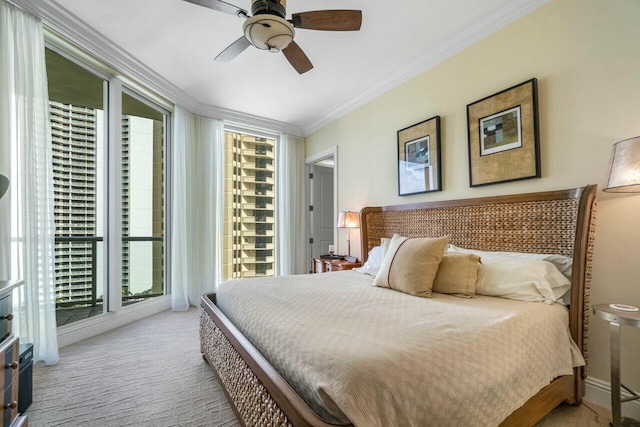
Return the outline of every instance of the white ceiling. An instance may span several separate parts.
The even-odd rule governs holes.
[[[281,54],[273,54],[250,47],[231,63],[216,63],[213,58],[241,35],[243,19],[178,0],[54,0],[61,6],[184,92],[199,103],[288,123],[310,131],[354,108],[368,99],[409,78],[543,4],[546,0],[331,0],[288,0],[287,17],[296,12],[327,9],[360,9],[363,13],[363,24],[360,32],[334,32],[297,30],[295,39],[314,64],[314,69],[300,76]],[[247,10],[251,10],[251,0],[225,0]]]

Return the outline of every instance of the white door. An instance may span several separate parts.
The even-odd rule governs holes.
[[[327,254],[329,250],[329,245],[334,245],[334,231],[335,227],[334,220],[334,172],[333,168],[314,165],[310,168],[312,172],[310,205],[313,207],[310,211],[311,236],[313,244],[311,243],[312,258],[318,257],[322,254]]]

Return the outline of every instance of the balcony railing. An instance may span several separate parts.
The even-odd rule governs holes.
[[[276,171],[274,165],[270,164],[258,164],[254,162],[242,162],[241,165],[243,169],[250,170],[260,170],[260,171],[264,170],[272,172]]]
[[[263,217],[248,216],[244,217],[240,217],[243,224],[274,224],[275,221],[273,217]]]
[[[104,237],[94,236],[56,236],[55,243],[91,243],[90,270],[91,291],[90,298],[86,298],[86,293],[78,292],[73,293],[70,301],[56,301],[56,308],[85,307],[95,307],[103,302],[103,298],[98,298],[98,279],[97,274],[98,268],[98,244],[104,241]],[[163,236],[155,236],[143,237],[123,236],[122,242],[163,242]],[[149,293],[130,295],[123,295],[122,299],[125,304],[130,301],[152,298],[163,295],[163,293],[153,293]],[[87,279],[74,279],[68,278],[63,281],[66,283],[86,283]],[[73,269],[82,268],[81,264],[80,266],[72,266]],[[123,268],[126,272],[129,268]],[[73,247],[70,249],[75,251]],[[75,286],[74,289],[79,289]],[[89,258],[87,256],[82,258]],[[84,267],[88,270],[90,268]]]

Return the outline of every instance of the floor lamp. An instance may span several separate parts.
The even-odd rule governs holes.
[[[627,418],[622,418],[620,403],[640,399],[640,395],[631,391],[620,382],[620,325],[627,325],[640,328],[640,321],[639,308],[625,304],[610,304],[599,310],[594,309],[594,313],[610,322],[610,349],[611,391],[613,427],[639,425],[638,421]],[[618,142],[613,145],[611,159],[606,183],[603,191],[621,193],[640,193],[640,136]],[[632,397],[621,399],[621,387],[630,392]]]
[[[360,227],[359,218],[359,212],[344,211],[339,213],[337,228],[347,228],[349,233],[347,241],[348,245],[348,257],[351,258],[350,251],[351,229],[358,228]],[[348,260],[352,263],[354,261]]]

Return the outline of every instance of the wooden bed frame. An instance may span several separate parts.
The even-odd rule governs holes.
[[[369,250],[380,243],[380,239],[396,233],[412,237],[449,235],[451,243],[458,246],[480,250],[559,254],[573,257],[569,331],[588,363],[588,331],[590,307],[589,296],[593,242],[595,232],[596,186],[590,186],[567,190],[393,206],[364,208],[361,212],[362,253],[365,261]],[[217,307],[215,293],[203,295],[200,310],[200,337],[203,356],[212,367],[219,378],[239,420],[245,425],[274,426],[309,426],[326,427],[333,426],[319,419],[306,404]],[[531,426],[564,401],[574,405],[582,402],[587,366],[574,369],[574,375],[560,376],[539,392],[502,422],[502,426]]]

